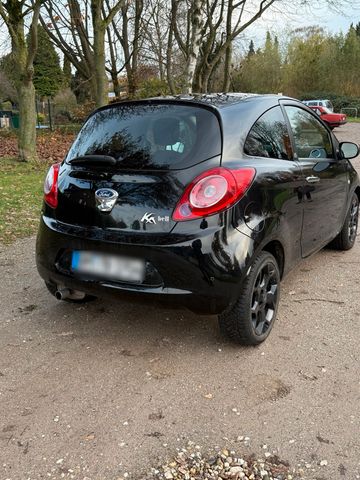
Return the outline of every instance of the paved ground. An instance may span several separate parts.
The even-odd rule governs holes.
[[[136,478],[150,466],[166,459],[191,440],[204,447],[233,446],[241,453],[261,452],[264,444],[295,466],[302,464],[305,479],[360,479],[360,384],[359,379],[360,299],[360,241],[351,252],[344,253],[325,250],[305,262],[283,282],[281,309],[269,342],[258,348],[240,348],[227,344],[219,335],[215,317],[198,317],[186,311],[170,311],[147,305],[98,301],[80,307],[58,302],[47,293],[34,267],[34,239],[30,238],[5,248],[0,246],[0,446],[0,479],[72,478],[98,480],[114,480],[129,472]],[[360,141],[360,125],[347,125],[338,132],[340,137]],[[249,446],[238,440],[238,436],[249,436]],[[327,461],[326,467],[318,464],[323,460]]]

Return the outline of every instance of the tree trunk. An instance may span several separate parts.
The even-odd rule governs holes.
[[[33,83],[33,58],[35,54],[37,46],[36,41],[30,40],[31,45],[28,46],[25,38],[24,19],[19,15],[11,25],[12,51],[14,62],[16,76],[14,81],[18,96],[19,114],[18,147],[19,152],[18,155],[19,160],[25,162],[37,159],[36,148],[36,119],[35,96],[35,89]],[[37,36],[37,31],[31,31],[32,36]],[[37,29],[37,22],[36,25],[31,27]]]
[[[37,159],[36,148],[36,120],[35,97],[35,89],[32,80],[24,81],[18,86],[19,110],[19,126],[18,137],[19,161],[31,161]]]
[[[186,67],[186,89],[189,94],[191,94],[193,90],[193,83],[195,71],[199,54],[201,41],[202,17],[202,0],[194,0],[192,13],[191,18],[191,36],[189,49]]]
[[[200,65],[197,65],[194,75],[193,80],[193,91],[199,93],[203,92],[202,85],[202,70]]]
[[[107,79],[105,67],[105,38],[104,40],[105,32],[103,28],[97,30],[96,35],[94,31],[94,72],[93,74],[95,78],[95,101],[96,107],[100,107],[108,103],[107,94],[108,87],[107,83]]]
[[[107,94],[108,89],[105,62],[105,41],[106,25],[102,17],[102,0],[92,0],[91,3],[92,18],[94,35],[93,46],[93,57],[94,65],[93,76],[94,80],[93,83],[95,91],[95,96],[94,98],[96,107],[100,107],[108,103]]]
[[[137,89],[139,80],[138,75],[138,68],[139,46],[139,42],[140,32],[141,22],[140,24],[143,7],[143,0],[136,0],[135,3],[134,33],[132,56],[131,61],[131,72],[129,80],[128,78],[129,86],[129,93],[130,97],[135,96]]]
[[[113,90],[116,98],[119,98],[121,93],[120,85],[117,71],[116,69],[111,71],[111,77],[113,86]]]
[[[203,75],[202,78],[202,92],[204,93],[208,93],[209,89],[209,81],[212,71],[212,69],[207,69]]]
[[[224,71],[223,84],[222,91],[224,92],[228,92],[230,87],[230,73],[231,69],[232,53],[232,45],[230,42],[226,49],[224,63]]]
[[[118,76],[118,72],[114,44],[111,33],[110,27],[107,27],[108,45],[110,56],[110,61],[111,65],[110,72],[111,79],[113,86],[113,90],[116,98],[120,98],[120,85]]]
[[[93,46],[94,50],[94,71],[93,71],[95,95],[94,99],[96,107],[101,107],[107,104],[107,92],[108,88],[107,83],[107,79],[105,65],[105,35],[106,27],[102,18],[101,11],[101,2],[96,1],[92,1],[92,16],[94,32],[94,42]]]
[[[226,25],[226,40],[227,46],[225,51],[224,66],[223,89],[222,87],[223,92],[228,92],[230,85],[230,75],[232,56],[232,37],[231,39],[232,31],[232,26],[233,4],[233,0],[229,0],[228,3]]]
[[[167,42],[166,57],[166,73],[167,81],[171,94],[174,95],[176,94],[176,89],[173,74],[172,67],[173,63],[172,58],[173,52],[173,48],[174,28],[176,28],[176,10],[173,6],[171,10],[171,15]]]

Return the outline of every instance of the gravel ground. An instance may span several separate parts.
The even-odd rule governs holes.
[[[229,344],[219,336],[216,317],[200,317],[186,311],[160,309],[156,305],[98,301],[82,306],[59,303],[48,294],[34,267],[34,238],[28,238],[8,247],[0,247],[1,304],[0,327],[0,479],[72,478],[86,480],[163,477],[179,455],[188,455],[180,450],[188,445],[207,460],[226,447],[230,457],[270,459],[278,458],[308,480],[360,479],[360,422],[359,341],[360,243],[350,252],[323,251],[305,261],[283,281],[281,308],[269,341],[257,348],[240,348]],[[360,125],[352,124],[339,129],[338,137],[360,142]],[[168,461],[166,469],[150,470]]]

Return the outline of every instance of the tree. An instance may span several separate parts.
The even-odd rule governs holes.
[[[360,22],[359,22],[355,25],[355,29],[357,36],[359,36],[360,38]],[[351,24],[351,27],[353,27],[353,24]]]
[[[121,21],[119,26],[113,19],[111,24],[114,35],[119,42],[122,48],[124,57],[124,68],[126,69],[128,85],[128,93],[130,97],[134,97],[135,95],[138,83],[138,68],[140,48],[140,34],[142,26],[141,19],[143,13],[144,5],[143,0],[135,0],[132,2],[125,2],[121,8]],[[131,30],[133,34],[131,35]]]
[[[357,35],[356,30],[352,25],[350,28],[346,36],[342,50],[341,62],[343,67],[342,72],[346,72],[342,78],[342,83],[344,94],[354,94],[358,95],[360,93],[359,88],[359,77],[360,55],[360,37]]]
[[[186,79],[184,88],[189,89],[187,84],[192,72],[193,65],[196,64],[191,90],[201,92],[208,92],[215,83],[211,80],[221,71],[223,76],[222,89],[228,91],[233,65],[232,59],[233,53],[234,41],[269,10],[276,11],[276,7],[290,15],[300,8],[314,8],[319,5],[328,4],[331,9],[339,11],[349,0],[336,1],[330,0],[292,0],[294,1],[267,0],[171,0],[172,12],[170,16],[170,24],[169,39],[172,35],[183,58],[183,75]],[[197,44],[200,38],[199,49]],[[252,48],[250,56],[254,53]],[[356,0],[353,3],[360,3]]]
[[[105,38],[106,30],[116,14],[125,4],[125,0],[117,1],[111,8],[108,1],[108,8],[107,12],[104,5],[104,0],[91,0],[92,28],[93,26],[93,46],[94,68],[94,85],[96,106],[101,106],[107,103],[107,81],[105,63]]]
[[[241,62],[241,67],[235,75],[234,82],[237,89],[245,92],[268,93],[277,93],[281,90],[282,70],[282,62],[280,54],[279,43],[276,37],[273,40],[270,32],[267,32],[265,44],[263,49],[259,49],[255,52],[246,55]]]
[[[56,53],[55,49],[46,32],[40,25],[38,28],[38,46],[36,54],[34,58],[34,76],[33,80],[36,92],[41,97],[53,97],[60,89],[63,83],[63,77],[58,54]]]
[[[15,69],[11,54],[7,54],[0,59],[0,102],[5,101],[10,101],[14,104],[17,104],[17,93],[15,87],[14,81]]]
[[[63,64],[62,74],[64,86],[67,87],[71,85],[72,76],[71,63],[67,57],[65,56],[64,55]]]
[[[83,76],[81,69],[75,71],[75,74],[71,77],[70,87],[76,97],[77,103],[82,104],[90,102],[92,100],[91,93],[91,84],[89,79]]]
[[[204,92],[209,91],[209,80],[221,61],[224,60],[224,80],[223,84],[226,91],[228,88],[232,54],[232,45],[234,40],[269,9],[277,0],[263,0],[254,8],[255,3],[250,0],[189,0],[172,0],[172,11],[176,13],[172,17],[172,27],[176,41],[186,60],[185,69],[186,89]],[[183,26],[179,21],[180,15],[176,14],[181,8],[189,13],[184,18]],[[189,85],[189,79],[192,79],[191,89]],[[187,7],[190,2],[190,8]]]
[[[249,46],[249,48],[247,56],[248,58],[255,54],[255,48],[253,40],[251,40]]]
[[[33,64],[37,49],[37,30],[41,0],[35,0],[29,5],[25,4],[25,0],[9,0],[5,1],[0,1],[0,16],[7,28],[11,39],[11,56],[14,63],[15,72],[13,80],[17,93],[19,107],[20,123],[18,135],[19,160],[24,161],[29,161],[36,158],[36,122],[35,99],[35,90],[33,82],[34,69]],[[30,22],[28,40],[26,42],[25,28],[25,17]]]
[[[97,107],[107,103],[107,86],[105,44],[105,39],[107,28],[111,23],[116,15],[125,4],[127,0],[118,0],[111,2],[107,0],[62,0],[55,2],[51,0],[45,0],[41,17],[41,23],[54,43],[64,54],[83,78],[90,82],[92,97]]]
[[[290,96],[304,98],[329,98],[336,102],[337,106],[352,106],[344,96],[355,97],[360,95],[360,78],[358,74],[360,67],[360,38],[356,33],[356,28],[351,26],[346,34],[329,35],[326,31],[318,27],[299,28],[293,31],[287,43],[282,46],[282,56],[277,38],[268,33],[263,48],[250,55],[246,54],[238,62],[234,70],[233,81],[236,89],[244,92],[275,93],[281,91]]]
[[[9,101],[13,103],[17,102],[17,95],[11,79],[5,69],[2,68],[2,58],[0,61],[0,103],[4,102]]]
[[[186,69],[185,71],[186,73],[186,85],[185,87],[188,93],[192,93],[193,81],[196,67],[199,54],[202,37],[202,31],[204,20],[204,16],[203,9],[205,5],[205,0],[194,0],[191,7],[190,14],[190,39],[188,45]]]
[[[142,19],[142,35],[141,50],[142,62],[153,64],[157,66],[159,78],[161,82],[164,82],[166,78],[167,62],[166,53],[170,24],[169,7],[170,3],[166,0],[147,0],[144,5]]]

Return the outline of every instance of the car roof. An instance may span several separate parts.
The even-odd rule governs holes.
[[[154,100],[173,100],[181,102],[185,101],[188,102],[209,105],[218,109],[219,109],[243,102],[243,101],[257,98],[261,96],[261,95],[253,93],[247,93],[236,92],[232,93],[227,93],[193,94],[185,94],[173,95],[164,97],[154,97]]]
[[[290,99],[289,97],[285,97],[280,95],[270,94],[242,93],[240,92],[230,92],[230,93],[188,94],[169,95],[154,97],[138,100],[126,100],[112,103],[100,108],[102,109],[111,106],[120,106],[126,103],[150,103],[155,102],[164,103],[168,102],[175,103],[185,103],[205,105],[212,107],[219,110],[227,107],[247,102],[263,100],[267,99],[268,101],[273,100],[275,104],[281,99]]]
[[[148,100],[174,100],[201,104],[211,106],[219,110],[234,105],[244,103],[264,101],[276,103],[283,99],[287,99],[290,100],[290,97],[280,95],[270,94],[249,93],[235,92],[230,92],[228,93],[196,93],[188,95],[181,94],[177,95],[171,95],[164,97],[156,97]]]
[[[303,100],[303,102],[330,102],[330,100],[328,99],[313,99],[309,100]]]

